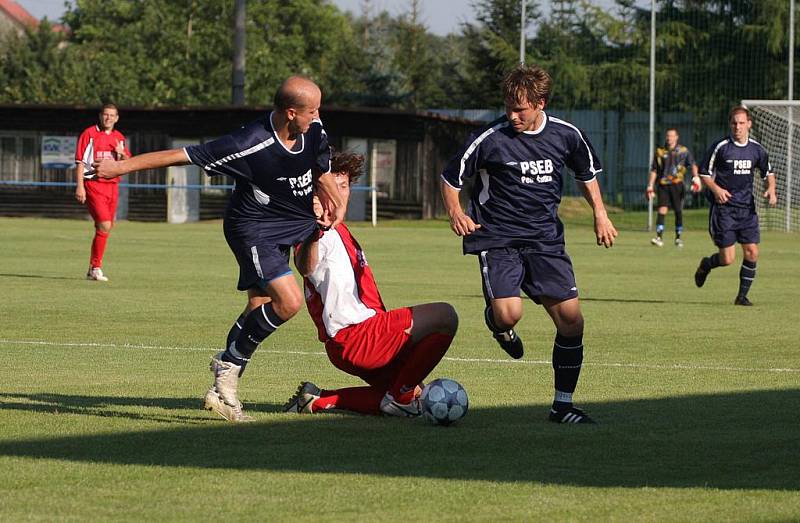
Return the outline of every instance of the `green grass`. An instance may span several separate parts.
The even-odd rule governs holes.
[[[800,397],[800,309],[798,305],[800,236],[765,232],[757,278],[750,295],[755,308],[733,307],[739,265],[714,271],[702,291],[695,288],[691,277],[700,257],[713,252],[701,212],[689,213],[685,249],[650,247],[641,213],[614,214],[622,232],[613,250],[597,248],[585,216],[567,224],[568,248],[575,265],[586,323],[586,360],[575,400],[603,423],[598,426],[556,426],[544,420],[552,394],[551,348],[554,328],[542,309],[528,302],[519,329],[527,354],[521,362],[509,361],[485,331],[477,260],[460,255],[460,244],[443,221],[383,223],[377,228],[354,225],[389,307],[444,300],[454,304],[462,321],[448,358],[433,374],[458,379],[470,393],[470,413],[451,428],[430,427],[421,421],[336,415],[305,417],[280,413],[280,406],[303,378],[328,387],[358,384],[329,365],[305,310],[261,346],[243,381],[241,397],[257,423],[236,427],[200,410],[200,399],[211,380],[206,365],[245,302],[235,288],[237,269],[217,222],[183,225],[120,223],[111,236],[105,268],[112,281],[106,284],[84,281],[91,232],[89,222],[0,218],[0,353],[3,357],[0,385],[0,521],[49,520],[473,521],[787,521],[800,519],[800,460],[797,446]]]

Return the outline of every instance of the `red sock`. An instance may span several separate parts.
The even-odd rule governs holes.
[[[90,264],[92,268],[97,267],[102,267],[102,261],[109,233],[98,230],[96,230],[91,249]]]
[[[373,387],[353,387],[334,390],[323,390],[320,395],[320,398],[313,403],[311,409],[313,413],[329,409],[341,409],[369,415],[375,415],[380,414],[380,403],[385,393],[383,390]]]
[[[444,356],[452,341],[453,336],[442,333],[434,333],[427,336],[410,348],[405,364],[399,371],[394,383],[389,391],[398,403],[410,403],[413,399],[416,385],[422,382],[432,371]]]

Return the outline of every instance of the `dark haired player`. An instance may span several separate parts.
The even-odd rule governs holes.
[[[714,143],[709,149],[700,169],[702,182],[709,189],[711,205],[709,211],[709,232],[718,252],[702,259],[694,275],[696,287],[704,285],[710,271],[718,266],[727,266],[735,262],[735,243],[741,243],[744,258],[739,273],[739,288],[734,305],[752,306],[747,296],[756,274],[756,266],[759,254],[760,231],[753,192],[753,182],[755,171],[759,171],[768,186],[763,195],[773,207],[777,202],[775,178],[770,166],[767,153],[763,146],[748,136],[753,123],[749,112],[744,106],[735,106],[729,114],[730,135]]]
[[[431,303],[387,310],[379,293],[373,274],[362,249],[343,222],[326,232],[312,235],[298,247],[295,258],[298,269],[303,275],[308,310],[317,327],[319,336],[333,365],[347,373],[361,378],[369,385],[331,390],[322,390],[311,382],[303,382],[284,407],[285,412],[316,413],[335,409],[367,414],[385,414],[404,417],[418,416],[421,412],[418,398],[422,381],[440,361],[448,349],[457,330],[458,318],[452,306],[446,303]],[[345,206],[349,199],[351,183],[362,173],[363,156],[343,153],[334,155],[330,166]]]
[[[463,238],[463,253],[478,255],[486,304],[485,322],[502,348],[515,359],[523,356],[523,345],[513,328],[523,316],[520,290],[546,309],[557,329],[553,350],[555,396],[549,416],[550,421],[564,423],[593,423],[590,417],[573,405],[572,396],[577,384],[583,358],[583,321],[571,261],[565,250],[563,225],[557,214],[562,192],[562,170],[565,166],[573,171],[585,198],[593,209],[597,245],[612,246],[617,233],[605,210],[596,176],[601,170],[601,165],[587,137],[572,124],[544,113],[551,89],[551,77],[540,67],[520,65],[504,78],[503,87],[506,115],[473,133],[443,172],[441,188],[452,231]],[[466,215],[459,204],[459,192],[466,178],[477,176]]]
[[[313,82],[301,76],[291,76],[279,88],[275,96],[273,112],[225,136],[205,144],[144,154],[122,162],[102,162],[97,165],[98,177],[112,178],[137,170],[193,163],[201,167],[210,175],[229,175],[235,180],[236,186],[226,208],[223,227],[226,240],[240,267],[238,289],[247,292],[248,301],[244,311],[230,329],[224,350],[212,358],[211,367],[215,377],[214,385],[205,395],[205,407],[234,422],[251,421],[251,417],[243,413],[238,397],[238,380],[258,345],[281,325],[295,315],[302,305],[303,297],[288,264],[290,248],[306,238],[319,227],[313,209],[313,193],[316,187],[326,203],[333,227],[342,221],[344,212],[330,168],[330,152],[326,135],[319,118],[321,92]]]
[[[665,146],[656,148],[652,162],[646,192],[648,201],[657,195],[657,215],[656,236],[650,240],[652,244],[659,247],[663,247],[663,234],[665,227],[665,219],[669,206],[673,209],[675,217],[675,237],[674,244],[678,247],[683,247],[684,243],[681,237],[683,229],[682,214],[685,191],[684,180],[688,169],[692,174],[692,191],[697,193],[700,189],[700,180],[698,176],[698,169],[692,154],[688,148],[678,143],[679,135],[675,127],[665,130]],[[654,186],[657,180],[658,184],[657,192]]]
[[[103,273],[102,264],[108,238],[113,227],[118,203],[119,190],[118,186],[119,180],[91,179],[84,179],[85,173],[90,171],[93,163],[104,159],[123,160],[131,156],[122,133],[114,128],[119,119],[118,107],[112,103],[105,103],[98,116],[99,122],[87,128],[80,134],[77,144],[75,157],[76,165],[76,184],[75,197],[81,204],[85,204],[94,221],[95,233],[91,248],[89,268],[85,277],[89,280],[108,282],[108,277]]]

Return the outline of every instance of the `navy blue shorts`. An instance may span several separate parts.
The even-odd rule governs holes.
[[[571,261],[566,252],[544,252],[525,247],[519,248],[498,248],[482,251],[478,255],[482,276],[483,292],[486,300],[511,297],[520,297],[520,289],[536,303],[541,304],[540,297],[544,296],[559,301],[575,298],[578,293]]]
[[[229,237],[226,233],[226,240],[239,265],[239,278],[237,286],[238,290],[244,291],[254,287],[264,289],[269,282],[292,272],[289,266],[289,260],[290,246],[262,243]]]
[[[760,244],[760,231],[758,217],[754,209],[724,205],[712,204],[709,213],[709,233],[715,245],[720,248],[730,247],[736,243],[745,244]]]

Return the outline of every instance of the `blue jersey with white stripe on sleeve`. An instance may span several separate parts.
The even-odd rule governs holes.
[[[716,184],[730,193],[731,197],[725,205],[747,208],[755,208],[753,189],[753,180],[757,168],[763,179],[772,174],[767,152],[762,145],[750,138],[745,144],[736,143],[730,135],[713,143],[700,167],[700,176],[713,177]],[[713,199],[712,194],[707,195]]]
[[[572,170],[577,180],[584,183],[593,181],[602,168],[593,147],[583,132],[570,123],[543,113],[545,118],[537,130],[517,133],[504,116],[473,133],[464,146],[453,158],[442,173],[443,180],[456,190],[460,190],[466,179],[477,176],[466,213],[481,227],[464,238],[464,253],[476,253],[489,248],[530,246],[546,252],[561,252],[564,247],[563,225],[557,214],[562,195],[564,166]]]
[[[204,144],[187,147],[185,150],[190,162],[203,168],[208,175],[227,175],[235,179],[235,187],[225,212],[226,229],[241,237],[257,237],[270,243],[292,245],[305,239],[317,226],[313,208],[313,196],[314,182],[317,176],[330,171],[330,150],[326,134],[319,120],[314,120],[306,133],[299,135],[294,148],[290,150],[278,139],[271,122],[270,114],[242,127],[228,135]]]

